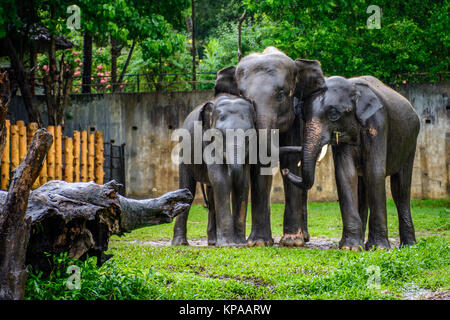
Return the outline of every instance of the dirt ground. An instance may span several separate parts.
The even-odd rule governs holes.
[[[311,237],[310,241],[305,244],[302,248],[309,249],[321,249],[325,250],[330,249],[338,249],[339,238],[317,237]],[[165,247],[171,245],[171,240],[169,239],[167,240],[143,241],[129,241],[129,243],[135,243],[145,245],[149,245],[159,247]],[[188,239],[190,246],[197,247],[206,247],[208,246],[206,238],[201,238],[199,239]],[[398,239],[390,238],[391,245],[397,247],[400,245]],[[274,236],[275,246],[279,246],[280,236]]]

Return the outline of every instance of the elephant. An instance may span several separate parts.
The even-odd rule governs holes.
[[[218,80],[214,99],[195,108],[186,118],[182,127],[190,132],[192,146],[195,142],[195,122],[200,121],[202,128],[202,137],[208,129],[217,130],[223,138],[222,153],[223,161],[212,161],[208,162],[203,159],[198,163],[193,162],[189,163],[181,162],[179,166],[179,185],[183,188],[188,188],[195,197],[196,186],[197,182],[207,185],[206,190],[208,209],[208,223],[207,232],[209,245],[224,246],[233,246],[246,245],[245,228],[249,188],[249,166],[248,161],[238,161],[237,156],[239,152],[243,152],[248,158],[249,138],[245,142],[245,151],[241,150],[242,146],[237,139],[227,140],[226,130],[232,130],[241,129],[245,132],[254,128],[256,116],[253,104],[248,100],[232,93],[238,93],[230,88],[221,88],[220,77],[226,77],[230,70],[222,70],[218,75]],[[187,227],[188,212],[177,216],[174,227],[174,235],[171,245],[189,245],[186,235]],[[233,147],[235,157],[227,162],[226,155]],[[202,141],[204,151],[210,142],[206,141]],[[232,214],[230,214],[230,195],[232,204]],[[213,154],[218,155],[219,147]],[[196,156],[191,154],[192,159]]]
[[[229,67],[227,77],[223,77],[221,87],[230,88],[244,97],[252,101],[256,111],[256,129],[279,130],[279,146],[302,146],[302,140],[303,122],[294,105],[294,97],[301,98],[304,91],[302,87],[303,83],[299,78],[298,67],[294,61],[275,47],[268,47],[261,53],[252,53],[242,58],[236,67]],[[262,245],[273,245],[270,217],[270,194],[272,182],[272,175],[261,175],[261,169],[265,166],[260,162],[250,166],[252,227],[251,233],[247,241],[249,246]],[[307,190],[298,189],[292,185],[283,177],[285,204],[283,228],[283,236],[280,241],[281,246],[303,246],[305,242],[309,241],[309,235],[307,227]],[[300,174],[297,164],[301,159],[300,152],[290,152],[279,155],[280,166],[289,169],[292,173]]]
[[[306,93],[303,97],[302,113],[305,125],[301,166],[302,178],[295,174],[287,168],[282,168],[282,173],[290,183],[304,189],[310,189],[314,183],[316,160],[323,146],[331,144],[335,169],[335,175],[340,208],[343,221],[343,232],[339,245],[340,249],[355,250],[378,248],[390,249],[388,237],[385,178],[391,176],[391,192],[398,211],[400,242],[401,246],[414,244],[416,240],[410,205],[410,197],[412,174],[417,138],[420,128],[420,119],[408,100],[373,76],[362,76],[348,79],[340,76],[324,77],[319,61],[313,60],[298,59],[299,72],[304,82],[303,87]],[[365,234],[368,214],[370,208],[368,238],[364,248]]]

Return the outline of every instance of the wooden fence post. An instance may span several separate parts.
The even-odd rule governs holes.
[[[82,130],[81,135],[81,168],[80,172],[81,178],[81,182],[87,182],[88,176],[87,174],[88,170],[87,171],[88,165],[88,156],[87,158],[88,152],[88,147],[87,132]]]
[[[30,122],[32,123],[29,123],[27,133],[27,145],[30,146],[31,144],[31,142],[35,133],[39,128],[38,124],[34,122]]]
[[[4,149],[1,160],[1,190],[8,190],[9,183],[10,177],[9,178],[10,171],[9,173],[10,165],[10,121],[6,119],[5,123],[6,133],[6,141]]]
[[[88,135],[88,181],[92,181],[95,179],[94,174],[94,167],[95,165],[94,160],[95,154],[94,150],[95,146],[94,139],[94,135],[93,133]]]
[[[19,158],[19,129],[17,125],[11,125],[10,131],[11,137],[11,170],[12,170],[18,167],[20,163]]]
[[[20,120],[15,124],[17,124],[19,133],[19,165],[25,157],[27,150],[27,129],[24,121]]]
[[[55,178],[55,146],[56,142],[55,133],[55,127],[53,126],[48,126],[48,130],[53,136],[53,142],[51,146],[47,155],[47,169],[48,181],[54,180]]]
[[[74,170],[73,163],[73,142],[72,138],[66,137],[64,139],[64,149],[65,161],[64,176],[64,180],[67,182],[73,182],[73,168]]]
[[[39,178],[39,184],[42,185],[46,183],[47,183],[48,179],[47,170],[47,161],[44,161],[43,164],[42,170],[41,170]],[[48,155],[47,156],[48,158]]]
[[[104,171],[103,170],[103,153],[104,149],[103,142],[103,136],[102,132],[98,131],[95,131],[95,182],[100,185],[103,184]]]
[[[74,131],[73,134],[73,150],[74,170],[74,182],[79,182],[80,180],[80,132],[78,131]]]
[[[62,131],[61,126],[57,126],[55,129],[56,133],[56,138],[55,153],[56,151],[55,160],[55,179],[60,180],[64,179],[63,178],[62,169]]]
[[[27,146],[30,146],[34,135],[35,133],[39,128],[38,124],[34,122],[30,122],[32,123],[29,123],[27,132]],[[40,185],[40,178],[38,177],[35,181],[32,186],[32,189],[35,189],[39,187]],[[45,164],[45,160],[43,163]]]

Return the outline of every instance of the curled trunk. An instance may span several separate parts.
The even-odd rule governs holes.
[[[288,171],[288,169],[283,169],[282,172],[286,177],[288,181],[301,188],[308,190],[312,187],[314,183],[316,163],[323,146],[322,139],[322,127],[319,121],[315,120],[312,120],[306,123],[306,131],[302,153],[302,160],[301,164],[302,174],[302,178],[299,177]]]

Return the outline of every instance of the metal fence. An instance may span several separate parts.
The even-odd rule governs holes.
[[[119,145],[114,145],[114,140],[109,142],[104,142],[104,160],[103,164],[104,176],[104,181],[105,183],[109,181],[114,180],[118,182],[122,185],[119,189],[119,194],[125,195],[125,160],[124,156],[125,152],[125,144]]]
[[[112,83],[112,76],[100,72],[91,76],[91,83],[86,85],[91,88],[91,93],[131,92],[175,91],[206,90],[213,89],[216,78],[216,71],[200,72],[195,73],[195,81],[193,81],[193,73],[165,73],[161,74],[153,73],[148,73],[126,74],[121,82]],[[395,79],[388,84],[394,87],[403,84],[410,83],[423,82],[446,81],[450,81],[450,72],[444,71],[431,73],[427,72],[408,73],[398,74]],[[72,87],[72,93],[82,93],[81,75],[74,77]],[[38,90],[43,90],[42,78],[35,78],[34,87]]]
[[[205,90],[214,88],[216,76],[216,72],[199,72],[195,73],[195,81],[193,81],[193,73],[165,73],[161,74],[151,73],[125,74],[121,82],[112,83],[112,75],[107,75],[101,71],[91,76],[91,83],[85,85],[90,87],[92,93],[130,92],[176,91]],[[78,76],[74,76],[72,86],[72,93],[82,93],[82,75]],[[43,92],[43,85],[42,78],[34,78],[34,86],[36,93]]]

